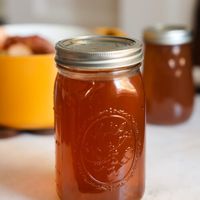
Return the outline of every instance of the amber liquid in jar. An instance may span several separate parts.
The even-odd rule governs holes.
[[[144,190],[144,180],[145,176],[144,171],[145,143],[144,141],[145,115],[143,85],[140,72],[129,68],[128,70],[116,71],[118,75],[113,75],[113,72],[78,72],[66,70],[65,73],[59,72],[57,76],[55,87],[55,118],[56,140],[56,175],[57,191],[61,200],[138,200],[142,197]]]
[[[186,44],[176,45],[160,45],[156,44],[146,43],[145,46],[144,73],[144,81],[146,97],[147,105],[147,122],[157,124],[176,124],[187,120],[190,116],[193,110],[194,90],[192,75],[191,47],[190,43]]]

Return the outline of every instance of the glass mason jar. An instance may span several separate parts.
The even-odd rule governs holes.
[[[62,200],[133,200],[142,198],[144,190],[144,167],[145,145],[144,139],[145,129],[145,107],[143,85],[141,74],[139,69],[142,61],[142,47],[140,42],[125,38],[106,36],[87,36],[73,39],[65,40],[58,42],[56,46],[56,59],[58,70],[55,86],[54,106],[55,114],[56,146],[56,177],[58,197]]]
[[[147,105],[147,122],[157,124],[176,124],[187,120],[190,116],[193,110],[194,90],[192,75],[191,41],[191,32],[181,26],[159,26],[149,28],[144,31],[145,50],[144,69],[144,81]]]

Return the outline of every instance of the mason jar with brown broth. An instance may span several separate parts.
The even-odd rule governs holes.
[[[58,197],[63,200],[140,200],[144,191],[144,183],[145,175],[144,171],[145,161],[145,104],[142,77],[141,78],[140,68],[143,56],[141,42],[134,40],[120,37],[102,36],[87,36],[61,41],[56,44],[56,59],[58,70],[55,86],[54,107],[55,112],[56,148],[56,178]]]
[[[153,27],[147,28],[144,32],[145,49],[144,70],[144,81],[147,105],[147,122],[155,124],[175,124],[183,122],[189,118],[193,109],[194,93],[194,89],[192,77],[192,69],[191,46],[191,38],[192,40],[191,32],[182,26],[159,26],[157,27]]]

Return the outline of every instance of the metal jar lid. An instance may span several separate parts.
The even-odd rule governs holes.
[[[177,25],[160,25],[156,26],[147,28],[144,32],[144,41],[147,42],[155,44],[172,45],[178,45],[187,43],[191,42],[192,38],[192,34],[190,30],[188,30],[185,26]]]
[[[63,67],[68,68],[73,68],[87,70],[99,70],[112,69],[124,67],[132,65],[135,65],[139,63],[143,60],[143,54],[142,45],[139,41],[123,37],[103,36],[83,36],[75,38],[64,40],[59,41],[56,45],[56,55],[55,59],[57,63]]]

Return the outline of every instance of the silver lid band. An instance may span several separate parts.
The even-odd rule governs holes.
[[[56,55],[55,59],[57,63],[63,66],[74,68],[80,68],[86,70],[95,70],[112,69],[124,67],[137,64],[143,61],[143,54],[142,45],[139,41],[122,37],[104,36],[83,36],[85,37],[80,37],[72,39],[65,40],[59,41],[56,45]]]

